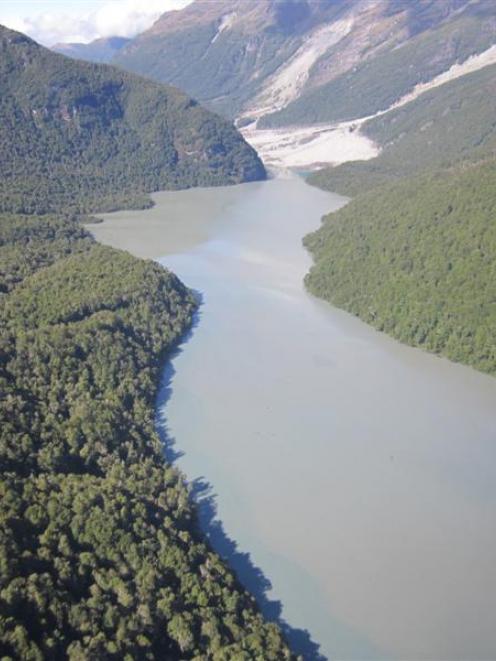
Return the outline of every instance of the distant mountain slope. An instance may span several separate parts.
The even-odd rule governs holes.
[[[219,1],[197,0],[182,11],[165,13],[153,26],[117,53],[113,61],[126,68],[165,82],[173,83],[210,107],[230,117],[264,117],[260,125],[274,126],[332,121],[371,114],[390,105],[418,83],[429,79],[472,54],[481,52],[496,42],[496,6],[492,0],[294,0]]]
[[[130,39],[122,37],[111,37],[107,38],[101,38],[88,43],[65,43],[55,44],[50,50],[73,58],[99,63],[109,63],[119,50],[129,43]]]
[[[398,22],[393,29],[394,38],[384,42],[373,53],[363,53],[363,57],[338,75],[334,72],[330,81],[322,80],[319,84],[307,89],[295,100],[280,111],[263,118],[261,126],[274,126],[305,123],[336,122],[372,115],[381,110],[385,110],[420,83],[427,82],[448,69],[455,63],[465,61],[469,56],[483,52],[496,42],[496,4],[491,0],[479,0],[474,3],[453,3],[451,12],[440,14],[433,10],[440,7],[447,10],[451,4],[443,0],[430,4],[431,12],[425,12],[416,32],[409,21],[422,18],[421,9],[427,9],[428,3],[408,0],[403,3],[391,2],[392,9],[400,5],[409,7],[409,13],[398,15]],[[346,41],[354,42],[354,35],[352,31],[335,49],[326,66],[332,70],[334,59],[340,59],[349,47]],[[403,23],[402,31],[397,29]]]
[[[139,203],[143,205],[143,192],[197,185],[220,185],[263,178],[265,174],[263,166],[257,156],[230,123],[210,113],[179,91],[106,66],[74,61],[49,51],[23,35],[0,26],[0,211],[45,213],[61,209],[78,212]]]
[[[235,117],[249,100],[258,92],[263,81],[286,63],[301,43],[306,33],[320,23],[323,14],[334,16],[346,5],[345,0],[329,3],[317,3],[265,0],[255,0],[249,3],[244,0],[220,0],[214,3],[203,0],[198,0],[179,12],[167,12],[148,30],[134,40],[116,56],[114,62],[127,69],[176,85],[214,109],[230,117]]]

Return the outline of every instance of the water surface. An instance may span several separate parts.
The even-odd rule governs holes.
[[[177,462],[192,483],[209,483],[223,530],[211,522],[211,499],[202,514],[218,550],[232,557],[246,581],[270,611],[276,601],[282,604],[282,616],[294,630],[306,630],[323,655],[332,659],[496,659],[496,379],[402,345],[306,294],[301,281],[311,262],[301,245],[301,236],[318,226],[320,215],[342,204],[344,199],[313,189],[297,178],[222,189],[160,194],[154,211],[124,213],[128,231],[121,233],[123,215],[114,213],[103,238],[96,228],[97,237],[140,253],[140,238],[152,212],[156,224],[154,241],[164,256],[159,260],[204,296],[198,325],[167,370],[162,398],[168,438],[180,455]],[[227,538],[237,543],[236,553]]]

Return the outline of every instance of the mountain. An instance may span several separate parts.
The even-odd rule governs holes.
[[[243,0],[223,0],[214,3],[198,0],[182,10],[164,14],[153,26],[135,39],[115,58],[115,63],[125,68],[161,81],[171,81],[214,109],[230,117],[236,116],[248,101],[256,95],[265,80],[279,68],[284,66],[302,43],[306,36],[322,22],[324,16],[334,17],[346,4],[345,0],[329,3],[258,0],[248,3]]]
[[[107,38],[100,38],[88,43],[63,43],[55,44],[50,50],[76,59],[99,63],[109,63],[119,50],[120,50],[129,43],[130,39],[122,37],[109,37]]]
[[[477,0],[473,3],[459,0],[426,1],[408,0],[401,2],[391,0],[385,8],[383,16],[371,17],[372,23],[364,27],[367,35],[363,50],[355,47],[362,42],[354,30],[337,45],[333,53],[328,53],[324,61],[318,62],[312,71],[310,83],[301,95],[282,109],[264,118],[260,126],[277,126],[304,123],[337,122],[372,115],[388,108],[421,83],[428,82],[457,63],[466,61],[469,57],[486,51],[496,43],[496,12],[493,0]],[[370,41],[369,34],[377,35],[377,25],[380,33],[380,42]],[[346,66],[338,66],[344,59]],[[389,29],[382,31],[389,23]]]
[[[176,85],[211,108],[231,118],[262,118],[260,126],[277,126],[335,121],[372,114],[389,106],[419,83],[429,80],[455,63],[487,49],[496,41],[496,18],[493,0],[289,0],[219,1],[197,0],[183,10],[164,14],[151,28],[133,40],[117,53],[113,61],[124,68]]]
[[[160,189],[184,188],[195,185],[219,185],[260,179],[265,176],[264,168],[253,149],[247,145],[232,124],[205,110],[194,101],[176,89],[149,81],[108,66],[79,62],[51,52],[20,33],[0,27],[0,83],[2,90],[0,101],[0,210],[23,213],[35,211],[45,213],[59,210],[83,212],[132,204],[143,204],[144,193]]]

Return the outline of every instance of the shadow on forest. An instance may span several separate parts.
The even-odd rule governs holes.
[[[266,577],[261,569],[254,564],[249,553],[239,550],[236,542],[229,537],[224,529],[222,522],[217,519],[217,511],[216,496],[211,485],[203,477],[190,482],[191,495],[196,503],[200,526],[213,548],[236,574],[240,582],[255,599],[262,613],[267,620],[277,623],[281,629],[293,652],[307,661],[326,661],[326,657],[319,653],[319,645],[312,640],[308,631],[292,627],[282,619],[282,605],[280,601],[270,599],[268,595],[272,587],[270,580]],[[176,448],[176,442],[169,431],[164,410],[172,394],[175,371],[173,361],[181,352],[193,335],[200,321],[203,296],[199,291],[194,292],[199,305],[190,328],[172,353],[167,357],[156,402],[156,427],[164,447],[165,455],[168,462],[173,463],[185,454]]]

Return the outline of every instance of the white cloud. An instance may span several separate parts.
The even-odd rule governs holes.
[[[192,0],[112,0],[105,3],[99,8],[89,12],[65,14],[53,11],[49,11],[27,17],[13,17],[4,23],[9,27],[25,33],[41,43],[50,46],[60,42],[88,42],[101,37],[117,36],[132,37],[148,28],[164,12],[175,9],[180,9],[190,4]]]

